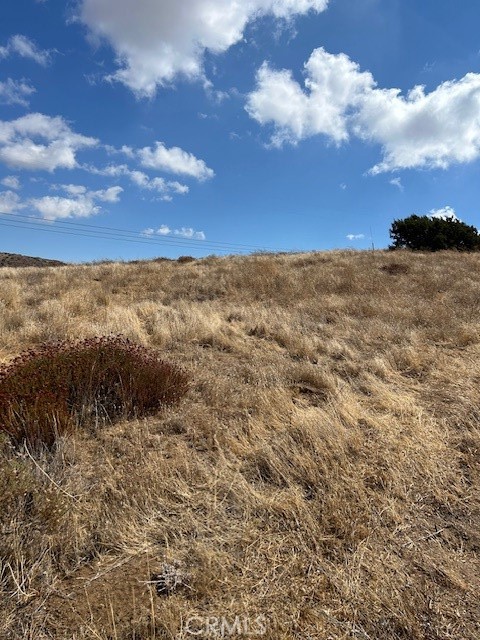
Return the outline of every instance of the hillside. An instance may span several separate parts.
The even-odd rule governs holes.
[[[25,256],[20,254],[4,253],[0,252],[0,267],[39,267],[60,266],[64,266],[65,263],[56,260],[52,260],[36,257]]]
[[[191,372],[192,385],[182,404],[158,416],[64,437],[53,452],[13,450],[4,439],[0,468],[0,638],[11,639],[141,640],[201,637],[262,637],[267,639],[476,640],[480,637],[480,421],[480,255],[453,253],[335,252],[212,258],[186,263],[160,262],[67,266],[56,269],[5,269],[0,272],[0,362],[42,341],[118,333],[155,348]],[[169,595],[157,595],[151,578],[169,564],[183,583]],[[239,625],[231,634],[222,621]],[[195,615],[195,636],[188,625]]]

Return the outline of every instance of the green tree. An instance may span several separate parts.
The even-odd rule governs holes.
[[[394,220],[390,229],[390,236],[393,241],[389,248],[394,249],[405,248],[413,250],[434,251],[453,249],[464,251],[474,251],[480,249],[480,236],[477,229],[453,217],[444,218],[425,216],[412,215],[403,219]]]

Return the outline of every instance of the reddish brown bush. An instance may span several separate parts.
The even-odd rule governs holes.
[[[163,407],[177,402],[186,392],[188,379],[185,372],[173,365],[160,360],[156,352],[134,343],[121,336],[93,338],[75,342],[68,341],[45,344],[33,350],[26,351],[10,363],[0,368],[0,431],[6,432],[16,444],[26,441],[31,444],[53,445],[57,436],[67,433],[79,426],[96,426],[101,423],[151,414]]]
[[[393,263],[386,264],[381,266],[380,269],[385,272],[391,275],[398,275],[405,274],[409,273],[410,269],[409,265],[402,263],[391,262]]]

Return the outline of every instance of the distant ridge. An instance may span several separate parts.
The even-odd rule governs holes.
[[[0,267],[41,267],[64,266],[67,264],[60,261],[41,258],[39,257],[32,257],[19,254],[6,253],[0,252]]]

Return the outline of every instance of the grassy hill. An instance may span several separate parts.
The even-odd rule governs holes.
[[[61,267],[57,269],[2,270],[0,274],[0,360],[5,362],[23,350],[47,340],[119,333],[156,349],[191,372],[192,388],[179,406],[153,418],[116,424],[91,432],[80,432],[59,440],[54,451],[13,450],[4,439],[0,467],[0,638],[145,640],[221,636],[223,618],[232,626],[238,617],[245,632],[222,637],[262,637],[271,640],[301,639],[430,640],[477,640],[480,636],[480,459],[480,254],[334,252],[328,253],[212,258],[186,263],[160,262]],[[158,595],[151,577],[172,569],[181,584],[169,595]],[[192,635],[186,625],[193,615],[202,635]]]
[[[32,257],[19,254],[6,253],[0,252],[0,267],[40,267],[61,266],[65,266],[64,262],[36,257]]]

